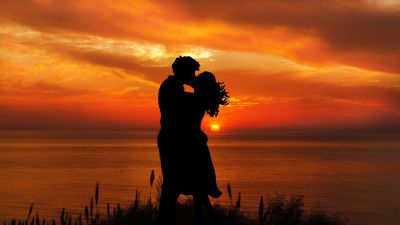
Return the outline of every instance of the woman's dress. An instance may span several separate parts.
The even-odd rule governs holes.
[[[222,193],[217,186],[215,170],[213,164],[207,143],[208,139],[207,135],[201,130],[201,123],[205,113],[205,109],[199,100],[198,100],[191,105],[189,120],[188,124],[190,124],[190,134],[186,135],[187,140],[185,142],[187,147],[185,150],[185,160],[182,165],[181,183],[181,194],[204,194],[209,195],[214,198],[218,198]]]

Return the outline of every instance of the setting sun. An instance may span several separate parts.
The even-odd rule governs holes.
[[[211,131],[220,131],[220,125],[218,124],[212,124],[210,127]]]

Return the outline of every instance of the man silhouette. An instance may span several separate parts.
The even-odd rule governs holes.
[[[195,71],[199,69],[200,64],[195,60],[188,56],[180,57],[176,58],[172,66],[174,74],[169,76],[161,85],[159,91],[158,99],[161,116],[160,122],[161,126],[157,139],[163,176],[163,182],[158,215],[156,224],[160,225],[165,224],[172,225],[176,223],[176,202],[179,195],[183,191],[184,177],[188,175],[184,169],[185,157],[185,147],[187,149],[190,143],[186,143],[190,134],[190,123],[187,122],[190,115],[190,105],[193,101],[193,93],[184,92],[184,84],[189,85],[195,77]]]

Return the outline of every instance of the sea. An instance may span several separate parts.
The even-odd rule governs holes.
[[[391,131],[337,130],[311,130],[306,131],[292,130],[249,130],[208,133],[210,150],[217,176],[218,185],[223,192],[221,197],[212,201],[229,207],[231,201],[227,193],[227,184],[231,185],[233,202],[235,202],[240,191],[242,212],[256,216],[261,195],[266,200],[279,196],[284,196],[288,199],[300,196],[304,197],[305,209],[311,211],[323,211],[330,215],[341,216],[349,225],[400,225],[400,133]],[[99,208],[104,211],[107,202],[113,207],[119,203],[123,209],[133,201],[137,190],[144,202],[151,195],[154,203],[157,195],[158,180],[161,175],[160,164],[156,140],[158,130],[0,130],[0,222],[9,221],[13,218],[25,218],[33,202],[33,212],[47,218],[58,218],[62,208],[74,215],[83,214],[95,192],[95,185],[99,183]],[[149,177],[153,169],[155,173],[155,181],[151,187]],[[182,196],[179,201],[183,201],[188,197]]]

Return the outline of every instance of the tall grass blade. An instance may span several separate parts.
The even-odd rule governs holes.
[[[65,214],[65,219],[64,220],[65,224],[68,224],[69,213],[67,211]]]
[[[153,169],[151,172],[150,178],[150,182],[151,188],[153,185],[153,184],[155,177],[155,173]]]
[[[230,199],[231,203],[232,208],[233,207],[232,192],[230,183],[228,181],[227,189],[228,195]]]
[[[241,203],[241,192],[239,192],[238,197],[235,208],[238,210],[240,209]]]
[[[63,207],[60,214],[60,221],[62,225],[65,225],[64,217],[65,211],[65,210]]]
[[[85,215],[86,223],[89,224],[89,217],[88,206],[85,206]]]
[[[27,218],[28,221],[29,219],[33,209],[33,204],[34,206],[33,202],[30,207],[29,212]]]
[[[263,225],[265,220],[264,219],[264,203],[263,196],[261,196],[259,206],[259,219],[260,225]]]
[[[93,220],[93,197],[91,197],[90,204],[90,219]]]
[[[39,219],[38,212],[36,212],[36,225],[40,225],[40,220]]]
[[[95,203],[97,207],[99,196],[99,183],[96,184],[95,193]]]
[[[107,215],[109,222],[111,218],[110,209],[110,205],[111,204],[107,203]]]
[[[117,213],[119,217],[121,214],[121,210],[120,205],[121,204],[117,203]]]
[[[134,209],[137,210],[139,209],[140,201],[140,193],[136,188],[135,194],[135,198],[133,206]]]

